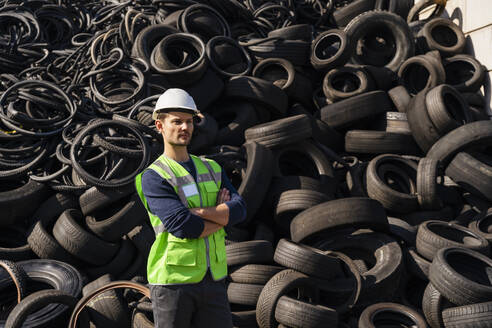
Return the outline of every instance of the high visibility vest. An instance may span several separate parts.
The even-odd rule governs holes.
[[[215,206],[217,195],[221,185],[221,167],[215,161],[190,155],[196,168],[197,182],[187,170],[177,162],[165,156],[161,155],[154,163],[136,177],[136,188],[140,198],[147,210],[151,224],[155,232],[156,238],[149,253],[147,265],[148,283],[153,284],[173,284],[194,283],[201,282],[207,271],[207,263],[210,268],[214,280],[219,280],[227,275],[227,266],[225,244],[225,232],[223,228],[204,238],[179,238],[166,231],[162,222],[157,216],[151,213],[142,190],[142,174],[149,169],[155,171],[172,186],[182,202],[189,208]]]

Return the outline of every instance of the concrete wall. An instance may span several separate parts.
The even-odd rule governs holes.
[[[488,72],[485,85],[482,91],[485,97],[488,108],[489,115],[492,116],[491,82],[492,78],[492,0],[448,0],[445,11],[441,16],[451,18],[453,22],[462,28],[467,40],[466,53],[473,55],[487,68]],[[425,10],[420,16],[425,16]]]

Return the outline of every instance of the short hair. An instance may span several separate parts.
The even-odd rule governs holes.
[[[168,113],[164,112],[160,112],[162,113],[158,113],[157,116],[157,120],[164,120],[168,115]]]

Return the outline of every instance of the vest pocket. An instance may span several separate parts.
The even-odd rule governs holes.
[[[226,257],[225,238],[226,233],[224,229],[223,228],[214,233],[215,249],[217,260],[217,262],[221,262],[226,261]]]
[[[165,263],[170,265],[185,266],[196,266],[197,262],[197,239],[182,239],[169,234],[168,237],[167,253]]]

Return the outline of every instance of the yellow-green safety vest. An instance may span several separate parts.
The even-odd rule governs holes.
[[[148,283],[153,284],[174,284],[197,283],[201,281],[205,275],[209,266],[214,280],[219,280],[227,275],[227,266],[225,244],[225,232],[223,228],[204,238],[179,238],[166,231],[162,222],[159,217],[151,213],[142,190],[142,174],[149,169],[155,171],[172,186],[182,202],[189,208],[215,206],[217,195],[221,185],[221,166],[212,160],[190,155],[196,168],[197,182],[193,177],[182,165],[162,154],[158,159],[136,177],[136,188],[142,202],[147,210],[151,224],[155,232],[156,238],[149,253],[147,265]]]

